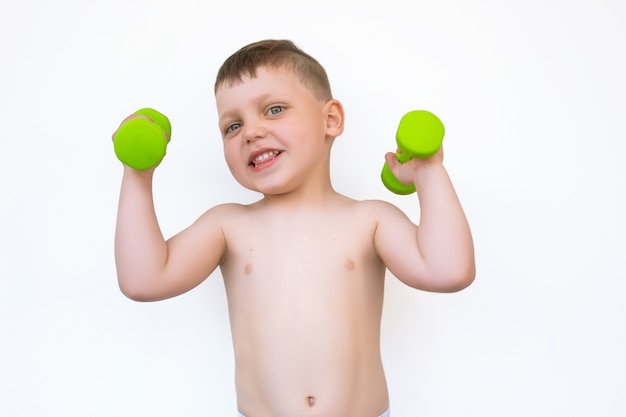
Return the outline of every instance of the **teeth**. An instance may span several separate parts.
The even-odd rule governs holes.
[[[270,152],[265,152],[261,154],[256,156],[253,160],[256,163],[266,159],[274,156],[278,154],[278,151],[268,151]]]

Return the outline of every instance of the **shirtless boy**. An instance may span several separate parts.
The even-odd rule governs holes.
[[[236,366],[235,377],[239,414],[248,417],[375,417],[388,415],[389,399],[380,353],[380,329],[386,269],[407,285],[424,291],[453,292],[467,287],[475,277],[473,245],[469,226],[443,162],[443,150],[428,159],[398,163],[393,151],[384,157],[399,181],[416,185],[420,206],[419,227],[395,206],[383,201],[356,201],[334,191],[329,171],[332,141],[344,131],[344,111],[341,103],[333,98],[326,74],[320,64],[289,41],[268,40],[247,45],[227,59],[219,70],[214,88],[226,163],[235,179],[242,185],[263,195],[253,205],[223,204],[209,209],[186,229],[165,241],[159,228],[153,204],[152,183],[154,169],[138,171],[124,165],[115,241],[115,253],[120,290],[132,300],[153,301],[176,296],[195,288],[219,266],[226,287]]]

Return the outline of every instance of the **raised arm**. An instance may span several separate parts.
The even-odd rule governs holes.
[[[201,283],[218,265],[223,255],[225,243],[218,218],[214,211],[207,212],[188,228],[166,241],[159,226],[153,202],[152,183],[154,169],[138,171],[125,165],[120,195],[115,236],[115,256],[119,286],[121,290],[127,297],[139,301],[154,301],[172,297],[184,293]]]
[[[390,271],[399,279],[410,286],[428,291],[443,292],[452,292],[460,290],[471,284],[475,276],[475,266],[473,241],[467,220],[449,176],[443,164],[443,150],[441,149],[432,157],[424,160],[412,159],[402,165],[398,162],[394,153],[386,154],[386,160],[394,174],[402,183],[415,185],[420,205],[420,217],[419,226],[412,223],[407,216],[395,207],[389,206],[383,213],[380,218],[375,238],[376,249]]]

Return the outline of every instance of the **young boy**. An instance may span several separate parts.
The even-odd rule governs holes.
[[[132,300],[151,301],[173,297],[195,288],[219,266],[226,288],[236,366],[236,390],[239,413],[248,417],[373,417],[389,415],[388,392],[380,354],[380,328],[386,268],[408,286],[427,291],[452,292],[466,288],[475,276],[473,245],[468,223],[443,163],[442,151],[428,159],[398,163],[394,153],[388,153],[385,159],[400,182],[415,184],[421,208],[419,227],[396,207],[383,201],[355,201],[336,192],[331,185],[329,167],[332,141],[343,132],[344,112],[341,103],[333,98],[324,67],[289,41],[266,40],[243,47],[224,62],[217,75],[215,94],[225,158],[233,176],[241,185],[264,195],[251,205],[225,204],[211,208],[189,227],[165,241],[159,228],[153,204],[152,181],[154,169],[138,171],[124,165],[116,232],[115,253],[120,290]]]

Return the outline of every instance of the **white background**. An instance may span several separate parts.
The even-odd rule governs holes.
[[[394,417],[626,416],[626,301],[625,206],[626,8],[622,0],[363,1],[346,4],[336,0],[297,3],[277,1],[124,0],[90,1],[3,0],[0,6],[0,416],[5,417],[45,417],[235,416],[233,358],[223,284],[218,271],[192,292],[171,300],[143,305],[124,298],[117,288],[113,255],[113,237],[121,170],[109,137],[122,118],[140,107],[153,106],[171,117],[174,137],[155,179],[156,206],[163,231],[168,237],[187,226],[206,209],[223,201],[250,202],[259,197],[235,184],[223,160],[211,86],[221,61],[244,44],[266,38],[290,38],[326,66],[336,96],[347,109],[346,131],[335,143],[332,165],[335,189],[356,199],[387,199],[419,221],[416,196],[396,196],[384,189],[379,178],[384,153],[395,148],[394,135],[399,119],[406,111],[423,108],[437,113],[446,125],[446,164],[469,217],[475,240],[478,272],[475,284],[458,294],[429,294],[410,289],[389,275],[385,302],[382,345]]]

